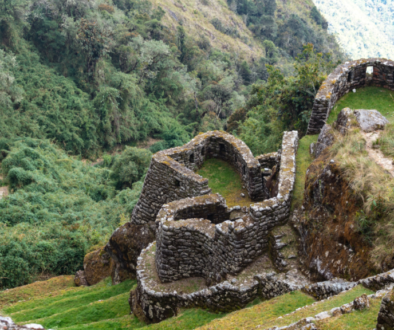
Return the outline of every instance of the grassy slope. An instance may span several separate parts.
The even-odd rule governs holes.
[[[219,159],[209,159],[204,162],[202,167],[198,172],[198,174],[209,180],[209,186],[212,190],[212,192],[221,194],[226,200],[228,206],[230,207],[238,205],[243,206],[249,206],[252,202],[248,196],[247,190],[242,188],[242,182],[239,175],[234,168],[224,161]],[[244,198],[239,195],[242,193],[246,194]]]
[[[188,35],[197,40],[203,36],[207,38],[213,47],[229,52],[236,53],[242,58],[249,60],[259,58],[265,55],[264,47],[258,41],[253,39],[253,33],[247,28],[242,19],[229,9],[226,0],[208,0],[204,1],[184,0],[169,1],[167,0],[152,0],[154,7],[162,6],[166,13],[162,21],[170,28],[175,31],[181,20],[182,24]],[[242,39],[238,38],[234,38],[215,29],[211,22],[213,18],[218,18],[223,23],[228,26],[237,27]],[[247,39],[247,44],[243,41]]]
[[[314,304],[278,319],[277,317],[286,313],[283,309],[279,313],[275,313],[279,305],[277,300],[283,300],[283,304],[291,304],[292,296],[296,297],[294,308],[298,303],[300,307],[312,302],[311,298],[298,292],[278,297],[273,300],[267,301],[247,309],[240,310],[230,314],[222,319],[214,321],[201,328],[206,330],[223,329],[251,329],[261,326],[265,329],[275,326],[281,327],[297,321],[303,318],[313,316],[321,312],[326,311],[350,302],[364,293],[371,294],[371,291],[360,286],[358,286],[347,292],[342,293],[328,300]],[[303,300],[303,304],[299,303]],[[291,311],[290,308],[287,313]]]
[[[377,321],[377,316],[379,312],[381,303],[381,299],[373,299],[370,301],[371,305],[369,309],[361,311],[356,311],[352,313],[329,319],[318,323],[319,329],[324,330],[354,330],[375,329]]]

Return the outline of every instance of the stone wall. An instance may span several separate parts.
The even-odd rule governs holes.
[[[206,158],[220,158],[230,164],[238,171],[251,199],[256,200],[263,200],[270,197],[261,173],[261,167],[259,161],[255,159],[249,149],[244,142],[227,133],[219,131],[213,131],[199,135],[184,146],[166,150],[156,153],[153,157],[147,174],[139,201],[133,211],[131,222],[135,224],[144,224],[155,221],[158,212],[163,204],[189,197],[201,196],[210,193],[207,180],[193,172],[200,167]]]
[[[355,61],[347,62],[339,66],[330,74],[317,93],[313,107],[312,114],[309,122],[307,134],[311,135],[315,134],[319,134],[336,102],[344,95],[353,89],[363,87],[368,85],[372,85],[394,90],[394,62],[389,60],[376,58],[362,59]],[[366,73],[368,67],[373,67],[373,74],[371,78]]]
[[[376,329],[379,330],[394,330],[394,290],[390,290],[383,298],[378,316]]]
[[[130,303],[133,313],[138,313],[135,309],[141,310],[147,322],[159,322],[170,317],[177,315],[179,308],[201,308],[208,309],[214,312],[228,312],[243,308],[258,297],[265,299],[269,299],[301,288],[286,280],[279,280],[273,275],[257,275],[251,285],[234,285],[226,281],[202,290],[194,292],[190,294],[179,293],[175,291],[169,292],[161,292],[153,282],[150,275],[151,270],[149,265],[145,264],[146,255],[154,249],[156,242],[152,242],[147,248],[143,250],[138,261],[137,274],[138,285],[136,291],[131,293],[130,299]]]
[[[296,155],[298,143],[298,133],[294,131],[284,133],[282,147],[281,164],[279,172],[279,187],[277,196],[251,206],[248,214],[241,218],[234,221],[228,220],[230,211],[226,211],[225,201],[218,195],[210,195],[178,201],[163,205],[157,217],[157,227],[156,238],[157,242],[156,265],[159,277],[164,282],[169,282],[191,277],[203,277],[213,282],[220,282],[228,274],[235,275],[247,266],[267,249],[269,241],[269,231],[274,227],[285,223],[290,213],[290,203],[295,177]],[[205,216],[205,218],[195,218],[195,216]]]

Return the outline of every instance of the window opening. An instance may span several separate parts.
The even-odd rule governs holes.
[[[215,214],[208,214],[207,216],[207,220],[214,221],[214,218]]]
[[[244,164],[242,167],[242,172],[244,176],[246,173],[246,167]]]
[[[201,150],[201,155],[204,156],[205,154],[205,148],[204,146]]]
[[[220,154],[225,154],[226,148],[225,150],[225,145],[221,143],[220,142],[219,147]]]
[[[195,159],[194,161],[194,153],[190,155],[189,160],[190,163],[194,163]]]
[[[352,81],[353,72],[351,70],[348,74],[348,76],[347,81],[350,82]]]
[[[176,187],[180,187],[181,183],[180,184],[180,180],[175,179],[175,183],[174,183]]]

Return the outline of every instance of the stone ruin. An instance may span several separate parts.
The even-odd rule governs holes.
[[[131,222],[135,224],[144,224],[155,221],[157,215],[163,204],[189,197],[201,196],[212,192],[208,186],[208,180],[193,172],[201,166],[206,158],[218,158],[224,160],[235,168],[240,175],[249,195],[252,200],[263,200],[269,198],[269,193],[261,172],[261,165],[258,159],[255,159],[249,149],[244,142],[227,133],[219,131],[212,131],[199,135],[184,146],[161,151],[153,155],[140,198],[133,211]]]
[[[319,90],[315,98],[311,117],[309,123],[307,133],[309,135],[319,134],[329,116],[332,109],[337,101],[348,92],[354,89],[370,85],[381,87],[392,90],[394,90],[394,61],[376,58],[371,58],[347,62],[337,67],[328,77]]]
[[[161,152],[154,156],[145,182],[138,209],[133,214],[132,221],[150,221],[160,205],[156,218],[156,241],[143,250],[138,260],[137,270],[138,290],[131,295],[131,304],[133,311],[144,315],[145,319],[151,322],[157,322],[174,315],[179,307],[202,307],[217,311],[228,311],[244,306],[258,296],[267,298],[297,289],[296,285],[264,276],[257,276],[250,286],[238,288],[226,282],[227,274],[236,275],[268,249],[270,232],[274,227],[286,223],[290,214],[291,195],[293,190],[296,170],[296,155],[298,144],[298,132],[284,132],[281,152],[254,158],[244,143],[228,134],[221,132],[211,132],[200,135],[185,146]],[[237,169],[252,199],[263,199],[247,208],[234,207],[228,208],[224,199],[219,194],[211,194],[206,181],[191,170],[201,165],[204,158],[209,156],[225,159]],[[187,295],[174,292],[161,292],[155,288],[162,283],[178,281],[190,277],[204,278],[209,288]],[[274,196],[270,196],[260,164],[271,167],[277,167],[277,185]],[[154,255],[154,267],[146,260]],[[147,204],[146,200],[150,201],[157,204]],[[164,183],[159,182],[164,177]]]

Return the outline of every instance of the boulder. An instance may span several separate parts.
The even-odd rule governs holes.
[[[342,314],[347,314],[353,312],[354,308],[353,306],[353,302],[343,305],[340,307]]]
[[[352,126],[356,124],[354,113],[350,108],[344,108],[340,112],[334,125],[337,130],[343,135],[345,135],[351,127]]]
[[[394,289],[393,289],[386,294],[382,300],[382,301],[380,309],[378,316],[376,329],[379,330],[393,330],[394,328]]]
[[[354,113],[356,117],[356,119],[361,129],[365,132],[372,132],[378,130],[383,130],[388,123],[389,123],[387,119],[376,110],[355,110]]]
[[[365,294],[361,295],[363,296],[358,297],[354,300],[353,305],[355,310],[361,310],[368,309],[370,306],[370,302],[368,296]]]
[[[86,279],[85,272],[82,270],[78,270],[75,275],[74,282],[76,286],[88,286],[88,283]]]
[[[85,275],[88,285],[92,285],[96,284],[106,278],[111,276],[112,270],[114,266],[114,262],[111,258],[109,253],[105,251],[104,247],[102,247],[97,250],[93,252],[89,253],[85,256],[83,266],[84,264],[84,271]]]
[[[105,247],[105,251],[108,252],[111,257],[115,262],[115,266],[112,273],[112,280],[114,284],[120,283],[129,278],[135,279],[136,273],[137,258],[138,258],[142,250],[155,240],[155,224],[137,225],[129,222],[115,230],[108,243]]]
[[[333,130],[331,126],[327,124],[325,124],[322,129],[319,135],[317,143],[315,149],[314,153],[316,158],[320,156],[320,155],[325,149],[333,144],[334,140]]]

